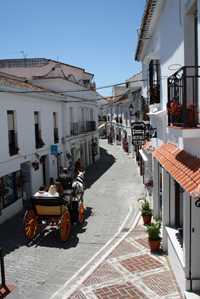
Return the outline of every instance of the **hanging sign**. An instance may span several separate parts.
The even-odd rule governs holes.
[[[56,145],[51,145],[51,155],[57,155],[58,153],[58,146]]]
[[[131,124],[132,138],[132,144],[135,145],[144,145],[145,143],[145,128],[146,126],[144,122],[134,122]]]

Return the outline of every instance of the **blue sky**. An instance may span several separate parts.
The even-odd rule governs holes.
[[[137,42],[137,34],[136,29],[140,26],[146,0],[75,0],[42,0],[26,1],[22,0],[18,1],[14,0],[0,0],[1,8],[1,16],[0,20],[1,30],[1,36],[0,59],[6,59],[23,58],[23,53],[17,53],[23,51],[27,58],[36,58],[41,57],[56,60],[68,64],[82,68],[86,71],[95,75],[94,79],[97,87],[101,87],[124,82],[127,79],[141,71],[141,64],[134,60]],[[99,89],[98,92],[104,96],[111,96],[111,89]]]

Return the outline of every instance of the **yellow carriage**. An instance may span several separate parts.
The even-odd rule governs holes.
[[[71,224],[71,220],[73,217],[73,211],[72,202],[65,199],[61,197],[44,197],[30,196],[30,208],[26,212],[24,216],[23,227],[24,225],[24,231],[25,235],[28,240],[32,240],[35,235],[37,230],[37,226],[45,226],[47,225],[60,227],[60,236],[62,241],[65,242],[69,236]],[[81,201],[78,205],[78,219],[79,223],[82,223],[84,216],[84,209]]]

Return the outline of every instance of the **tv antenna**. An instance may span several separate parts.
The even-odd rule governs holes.
[[[19,51],[21,52],[14,52],[14,54],[18,53],[22,53],[25,59],[27,58],[25,57],[29,54],[25,54],[24,51]]]

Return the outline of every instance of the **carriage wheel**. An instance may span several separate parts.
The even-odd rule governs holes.
[[[36,233],[37,227],[37,220],[35,211],[32,209],[30,209],[25,213],[24,218],[24,222],[23,220],[24,227],[24,231],[25,235],[28,240],[32,240],[34,237]]]
[[[79,217],[78,215],[79,219],[79,220],[80,225],[83,221],[84,217],[84,207],[82,203],[79,208]]]
[[[70,215],[69,211],[65,211],[62,216],[61,218],[60,231],[62,241],[65,242],[67,239],[69,235],[70,231]]]

